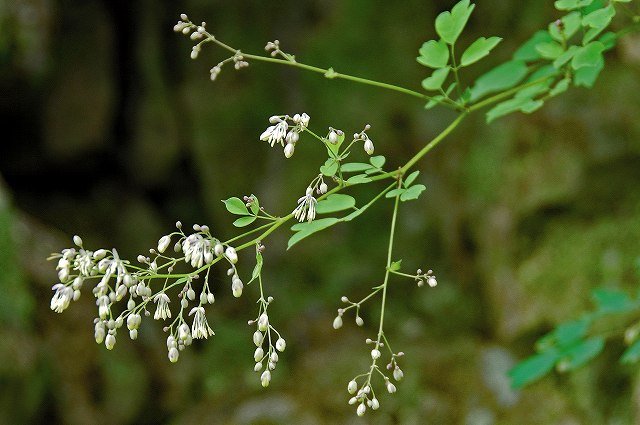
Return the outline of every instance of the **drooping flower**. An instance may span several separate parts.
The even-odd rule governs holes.
[[[190,234],[182,243],[182,250],[185,255],[185,262],[190,263],[193,268],[201,268],[205,261],[205,253],[210,250],[211,241],[209,239],[205,239],[201,234]]]
[[[316,209],[317,201],[313,195],[313,189],[310,187],[308,187],[305,196],[298,199],[298,206],[294,209],[293,213],[295,218],[301,222],[306,219],[309,223],[315,218],[316,214]]]
[[[272,148],[276,143],[280,143],[284,148],[284,140],[286,136],[288,128],[288,123],[282,119],[274,125],[268,127],[260,136],[260,140],[268,142]]]
[[[68,307],[73,296],[73,292],[74,292],[72,288],[61,283],[58,283],[51,288],[56,291],[51,300],[50,307],[54,312],[61,313]]]
[[[155,320],[171,318],[171,312],[169,306],[170,298],[164,293],[159,293],[154,297],[154,301],[157,303],[156,313],[155,311],[154,318]]]
[[[195,315],[192,326],[192,338],[196,339],[203,338],[209,338],[207,337],[215,334],[208,324],[205,313],[204,307],[200,306],[194,308],[190,311],[189,315]]]

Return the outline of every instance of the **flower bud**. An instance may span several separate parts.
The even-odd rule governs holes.
[[[319,189],[321,194],[325,194],[326,193],[328,189],[327,184],[323,182],[322,184],[321,182]]]
[[[336,330],[341,328],[343,324],[343,320],[341,316],[339,315],[337,316],[336,316],[333,322],[333,328],[336,329]]]
[[[372,155],[374,152],[374,147],[373,142],[369,139],[367,139],[364,144],[364,148],[365,152],[369,155]]]
[[[360,416],[360,417],[364,415],[366,411],[366,406],[364,402],[358,406],[357,411],[356,411],[358,416]]]
[[[216,256],[221,256],[224,252],[224,248],[222,244],[221,243],[217,243],[214,247],[214,252]]]
[[[239,298],[242,294],[244,285],[240,279],[234,279],[232,283],[232,292],[234,297]]]
[[[254,371],[256,372],[260,372],[258,371],[262,370],[262,363],[260,362],[256,362],[256,364],[254,366]]]
[[[373,360],[377,360],[381,355],[380,351],[377,349],[373,349],[371,352],[371,356]]]
[[[374,397],[371,401],[371,406],[372,410],[377,410],[379,407],[379,403],[378,399]]]
[[[263,313],[260,317],[258,321],[258,328],[261,332],[265,332],[268,328],[268,317],[266,313]]]
[[[262,347],[257,347],[254,353],[254,359],[256,362],[260,362],[264,356],[264,351]]]
[[[73,239],[74,244],[78,246],[78,247],[82,247],[83,243],[83,242],[80,236],[74,234]]]
[[[138,336],[138,330],[136,329],[133,329],[129,330],[130,339],[132,340],[136,340]]]
[[[400,381],[403,377],[404,376],[403,372],[397,365],[393,372],[393,376],[396,381]]]
[[[213,293],[208,293],[207,296],[207,301],[209,304],[213,304],[215,301],[215,297]]]
[[[276,349],[281,352],[282,352],[285,350],[286,346],[286,342],[281,336],[276,342]]]
[[[268,370],[266,370],[262,373],[261,378],[261,383],[263,387],[268,387],[269,384],[271,379],[271,372]]]
[[[293,143],[289,143],[285,146],[284,151],[284,156],[287,158],[291,158],[294,152],[295,148],[295,147]]]
[[[254,332],[253,337],[253,341],[255,345],[259,347],[262,343],[264,339],[264,338],[263,334],[259,331],[258,330]]]
[[[233,247],[227,247],[225,251],[225,254],[228,260],[233,264],[237,263],[238,259],[238,257],[236,251]]]
[[[112,350],[114,348],[116,341],[116,339],[114,335],[110,333],[106,335],[105,342],[105,346],[108,350]]]
[[[179,352],[177,348],[173,347],[168,351],[168,357],[170,361],[170,362],[175,363],[178,361],[179,356]]]
[[[158,252],[163,253],[167,248],[171,242],[171,239],[169,235],[164,235],[158,242],[158,244],[157,248]]]
[[[364,322],[362,318],[363,317],[357,316],[355,320],[357,325],[359,326],[363,326]]]
[[[427,281],[428,285],[433,288],[434,287],[437,285],[437,281],[435,277],[430,277]]]
[[[328,136],[328,139],[331,144],[336,144],[338,140],[338,136],[336,132],[333,130],[331,130]]]
[[[387,391],[392,394],[396,392],[396,388],[394,384],[390,382],[387,382],[386,387],[387,387]]]
[[[349,394],[353,394],[356,392],[357,388],[357,383],[355,380],[351,380],[348,384],[348,390]]]

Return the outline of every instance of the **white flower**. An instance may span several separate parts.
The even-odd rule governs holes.
[[[310,117],[305,113],[302,113],[300,117],[300,122],[303,127],[308,127],[309,121],[310,121]]]
[[[284,139],[286,136],[288,128],[288,124],[285,120],[281,120],[276,124],[268,127],[260,136],[260,140],[268,142],[272,147],[277,143],[279,143],[284,147]]]
[[[209,338],[207,337],[215,334],[208,324],[205,313],[205,307],[199,306],[192,309],[189,314],[191,317],[195,312],[195,315],[192,326],[192,338],[196,339],[203,338]]]
[[[159,293],[154,297],[154,301],[157,305],[156,311],[154,315],[154,319],[157,320],[161,319],[166,320],[167,318],[171,318],[171,312],[168,304],[169,304],[170,300],[168,296],[164,293]]]
[[[68,307],[73,296],[73,289],[61,283],[58,283],[51,288],[56,291],[51,300],[50,307],[54,312],[61,313]]]
[[[205,254],[210,248],[211,242],[209,239],[205,239],[201,234],[190,234],[182,243],[182,250],[185,255],[185,262],[190,263],[193,268],[201,268],[205,261]]]
[[[315,218],[316,214],[316,208],[317,200],[313,196],[313,189],[310,187],[308,187],[305,195],[298,200],[298,206],[294,209],[293,213],[295,218],[302,222],[306,218],[309,223]]]

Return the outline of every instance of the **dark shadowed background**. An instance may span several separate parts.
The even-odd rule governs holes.
[[[522,391],[511,390],[505,374],[517,361],[533,353],[533,342],[559,322],[576,317],[590,305],[589,291],[598,286],[635,290],[639,282],[634,270],[640,239],[640,38],[628,38],[607,55],[607,66],[593,90],[571,90],[534,114],[509,116],[486,126],[481,113],[469,119],[420,164],[420,182],[428,187],[419,200],[402,205],[396,252],[408,270],[434,268],[440,285],[432,290],[401,281],[391,286],[387,329],[395,349],[404,351],[404,377],[395,395],[380,395],[381,410],[359,420],[347,402],[346,382],[366,368],[370,358],[364,339],[376,333],[376,304],[364,307],[365,326],[358,329],[350,319],[339,332],[330,327],[343,294],[355,299],[379,281],[384,271],[390,204],[376,206],[358,221],[309,238],[286,253],[287,228],[266,242],[265,285],[275,301],[269,311],[289,343],[266,391],[253,371],[252,328],[245,324],[255,313],[256,288],[248,288],[240,300],[233,299],[223,272],[215,279],[217,300],[207,317],[218,335],[183,352],[177,365],[168,362],[164,333],[148,319],[135,343],[121,336],[113,353],[93,341],[95,304],[89,290],[61,316],[48,309],[56,266],[45,261],[49,253],[71,245],[71,235],[80,234],[89,248],[114,247],[127,259],[146,252],[175,222],[208,224],[223,240],[235,231],[220,199],[255,193],[270,212],[289,213],[324,157],[317,145],[301,143],[290,161],[257,139],[273,114],[307,112],[319,133],[331,125],[351,134],[370,122],[377,152],[388,157],[389,170],[401,164],[455,117],[449,110],[424,111],[422,101],[397,93],[330,79],[289,68],[257,63],[237,72],[227,66],[213,84],[208,69],[226,57],[219,49],[205,47],[196,61],[188,59],[192,42],[171,29],[183,12],[224,41],[247,52],[261,53],[266,42],[277,38],[299,61],[417,89],[428,71],[414,60],[423,41],[434,37],[433,18],[454,1],[174,1],[19,0],[0,2],[0,117],[2,124],[0,203],[0,423],[135,424],[167,423],[290,424],[356,423],[389,424],[637,423],[640,419],[638,370],[617,364],[623,342],[613,341],[599,360],[571,375],[556,374]],[[462,43],[493,34],[506,38],[494,54],[464,74],[468,81],[509,56],[521,42],[557,18],[550,1],[479,2]],[[366,187],[354,192],[366,200],[375,189]]]

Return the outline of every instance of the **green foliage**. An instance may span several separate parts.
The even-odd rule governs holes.
[[[437,16],[435,23],[436,31],[443,41],[450,45],[454,45],[464,28],[471,14],[475,7],[475,4],[470,4],[470,0],[462,0],[455,5],[450,12],[444,12]]]
[[[640,342],[637,338],[640,331],[640,295],[633,300],[627,293],[621,291],[598,288],[593,291],[592,296],[596,308],[593,312],[585,314],[582,318],[562,323],[549,333],[538,340],[536,344],[537,354],[530,357],[521,362],[509,372],[512,386],[517,388],[525,386],[543,377],[555,367],[557,371],[564,372],[571,371],[583,366],[602,352],[605,346],[606,339],[616,336],[616,328],[609,330],[611,323],[621,321],[628,326],[624,334],[626,342],[630,345],[619,360],[623,363],[635,363],[640,360]]]

